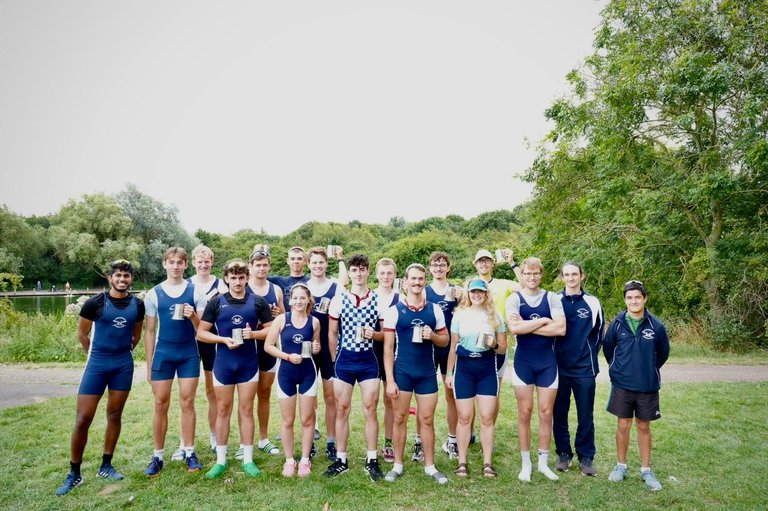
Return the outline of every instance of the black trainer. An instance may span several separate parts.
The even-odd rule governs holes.
[[[344,473],[348,471],[349,467],[347,462],[343,462],[338,458],[329,466],[324,473],[324,477],[334,477]]]
[[[380,468],[379,464],[378,459],[373,459],[367,461],[365,465],[365,469],[369,476],[372,482],[377,482],[383,479],[384,475]]]

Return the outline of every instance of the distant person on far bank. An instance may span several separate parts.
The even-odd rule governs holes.
[[[670,352],[669,338],[663,323],[646,309],[647,291],[643,283],[637,280],[629,280],[622,289],[627,310],[620,313],[609,325],[604,340],[604,355],[610,365],[609,374],[612,386],[607,411],[618,417],[616,439],[618,463],[608,477],[611,482],[620,482],[626,478],[627,470],[626,459],[633,416],[635,418],[641,462],[640,476],[651,491],[661,490],[662,486],[650,468],[652,441],[650,422],[661,417],[659,403],[660,369],[667,360]]]
[[[105,390],[109,390],[106,411],[107,420],[102,461],[97,476],[113,481],[125,478],[112,464],[113,454],[120,434],[122,413],[132,385],[134,369],[132,350],[140,342],[144,313],[144,303],[127,292],[133,281],[134,269],[130,261],[118,260],[111,263],[107,271],[107,278],[110,284],[109,292],[98,294],[88,299],[81,308],[78,326],[78,338],[83,348],[89,355],[78,393],[76,419],[70,441],[70,471],[64,482],[56,491],[56,496],[63,496],[82,483],[81,464],[90,426],[96,413],[99,402]]]

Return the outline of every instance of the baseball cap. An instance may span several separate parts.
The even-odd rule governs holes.
[[[473,263],[478,261],[479,259],[484,258],[488,258],[492,260],[493,260],[493,257],[489,250],[484,249],[480,249],[476,254],[474,258]]]
[[[487,292],[488,290],[486,282],[481,279],[474,279],[469,283],[468,287],[468,291],[479,290]]]

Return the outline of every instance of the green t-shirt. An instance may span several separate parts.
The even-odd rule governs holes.
[[[643,317],[639,319],[633,319],[628,313],[625,317],[627,323],[633,334],[633,335],[637,335],[637,332],[640,325],[644,319],[644,317]]]

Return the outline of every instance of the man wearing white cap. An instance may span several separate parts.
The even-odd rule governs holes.
[[[508,297],[522,288],[518,283],[521,279],[521,270],[519,266],[514,260],[514,255],[512,249],[500,249],[506,260],[512,268],[517,278],[518,282],[493,277],[494,259],[490,251],[481,248],[476,254],[473,261],[479,278],[486,282],[488,290],[492,297],[496,308],[503,318],[506,318],[506,302]],[[507,353],[497,355],[497,361],[499,388],[499,392],[494,415],[494,425],[498,416],[500,408],[501,384],[507,365]],[[512,340],[510,334],[508,341]]]

